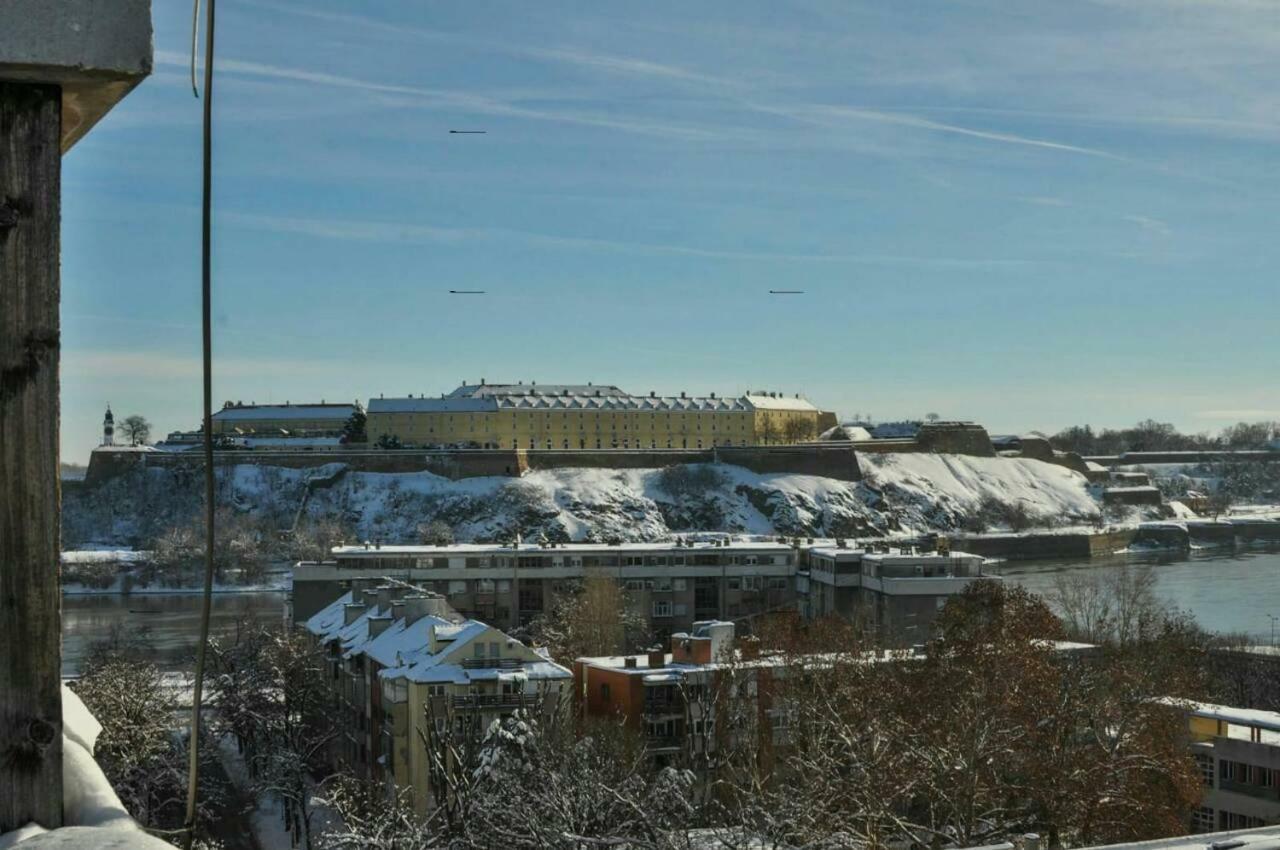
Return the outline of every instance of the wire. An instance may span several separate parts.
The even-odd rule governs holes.
[[[191,52],[190,73],[193,96],[199,97],[196,78],[199,26],[199,22],[200,0],[194,0],[193,7],[193,13],[191,33]]]
[[[204,672],[210,623],[214,559],[215,521],[215,472],[213,463],[212,406],[211,261],[211,195],[212,103],[215,15],[216,0],[207,0],[205,47],[203,114],[202,201],[202,249],[201,253],[202,293],[203,393],[203,448],[205,471],[206,533],[205,538],[204,579],[199,639],[195,666],[189,743],[189,757],[184,846],[189,850],[194,840],[199,776],[200,722]]]

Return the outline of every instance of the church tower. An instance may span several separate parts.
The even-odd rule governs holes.
[[[103,437],[101,445],[109,447],[114,445],[114,418],[108,403],[108,405],[103,422]]]

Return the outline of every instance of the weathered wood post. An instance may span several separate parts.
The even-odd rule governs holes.
[[[62,753],[59,555],[59,386],[60,156],[151,70],[150,0],[116,0],[108,6],[89,0],[3,0],[0,4],[0,833],[34,822],[52,828],[62,825]]]

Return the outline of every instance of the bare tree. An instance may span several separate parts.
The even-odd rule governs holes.
[[[787,420],[782,429],[785,441],[789,443],[796,443],[813,439],[816,433],[814,423],[808,419],[792,417]]]
[[[137,446],[145,443],[150,439],[151,426],[148,420],[141,415],[133,414],[121,421],[117,427],[123,436],[130,441],[130,445]]]
[[[130,815],[143,826],[162,829],[177,827],[183,820],[186,785],[187,749],[172,729],[177,706],[172,689],[166,687],[160,670],[140,657],[132,646],[124,644],[111,649],[95,650],[73,688],[103,727],[93,754]],[[204,770],[198,819],[201,832],[206,830],[221,800],[223,790],[210,771]],[[201,760],[211,759],[212,754],[202,751]]]
[[[569,661],[582,656],[623,654],[641,647],[649,638],[648,621],[630,602],[616,579],[605,575],[590,575],[567,593],[557,596],[548,611],[530,625],[533,642],[547,647],[552,657]]]
[[[1065,573],[1055,578],[1054,587],[1047,598],[1061,616],[1067,634],[1085,641],[1131,644],[1148,637],[1172,611],[1156,592],[1156,574],[1152,566],[1145,564],[1122,563],[1105,569]]]
[[[441,519],[435,519],[418,525],[416,531],[420,540],[424,545],[433,546],[446,546],[454,543],[454,533],[452,527]]]

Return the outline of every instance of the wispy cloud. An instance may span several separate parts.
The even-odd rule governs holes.
[[[1161,220],[1144,215],[1134,214],[1124,214],[1120,216],[1121,220],[1135,224],[1145,231],[1154,234],[1161,236],[1166,236],[1170,235],[1171,231],[1167,223]]]
[[[470,241],[513,244],[557,250],[596,251],[631,254],[684,256],[709,260],[880,265],[909,265],[938,268],[978,268],[1021,267],[1036,264],[1036,260],[1017,258],[958,257],[897,255],[869,253],[801,253],[733,250],[684,245],[621,241],[541,233],[501,228],[454,228],[426,225],[364,220],[333,220],[228,212],[219,213],[219,220],[257,229],[331,239],[372,242],[454,244]]]
[[[832,105],[814,104],[780,110],[793,117],[821,122],[825,118],[849,119],[857,121],[866,121],[963,136],[1005,144],[1025,146],[1127,162],[1127,158],[1104,150],[1059,142],[1047,139],[944,123],[905,112],[900,112]]]
[[[392,100],[385,103],[436,109],[453,110],[474,114],[574,124],[618,130],[632,133],[693,141],[714,139],[722,134],[715,128],[680,124],[669,121],[643,118],[619,118],[614,115],[576,110],[535,108],[492,96],[454,89],[440,89],[385,83],[344,75],[235,59],[219,59],[218,66],[220,72],[380,94],[409,100]],[[178,53],[157,50],[155,60],[158,65],[184,66],[188,61]]]

